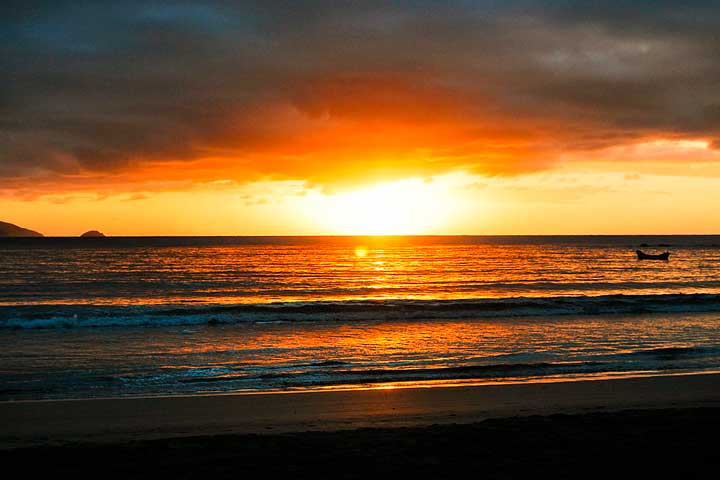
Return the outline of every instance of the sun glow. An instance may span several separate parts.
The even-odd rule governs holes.
[[[327,228],[339,234],[354,235],[395,235],[432,233],[447,222],[453,211],[453,199],[438,185],[418,179],[410,179],[379,184],[350,192],[327,196],[317,209],[317,220]]]

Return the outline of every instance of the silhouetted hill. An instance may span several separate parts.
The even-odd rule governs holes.
[[[91,230],[82,234],[81,237],[105,237],[105,236],[102,232],[95,230]]]
[[[40,237],[44,236],[41,233],[20,227],[10,223],[0,221],[0,237]]]

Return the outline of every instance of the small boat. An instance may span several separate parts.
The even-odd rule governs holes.
[[[660,254],[650,254],[643,252],[640,250],[635,250],[639,260],[663,260],[667,261],[669,258],[670,252],[666,251]]]

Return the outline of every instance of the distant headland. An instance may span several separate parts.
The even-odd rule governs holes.
[[[102,232],[95,230],[91,230],[82,234],[81,237],[105,237],[105,236]]]
[[[29,229],[23,228],[13,224],[5,222],[0,221],[0,237],[42,237],[43,234]]]

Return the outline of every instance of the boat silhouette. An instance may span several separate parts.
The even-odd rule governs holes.
[[[643,252],[640,250],[635,250],[639,260],[663,260],[667,261],[669,258],[670,252],[666,251],[660,254],[650,254]]]

